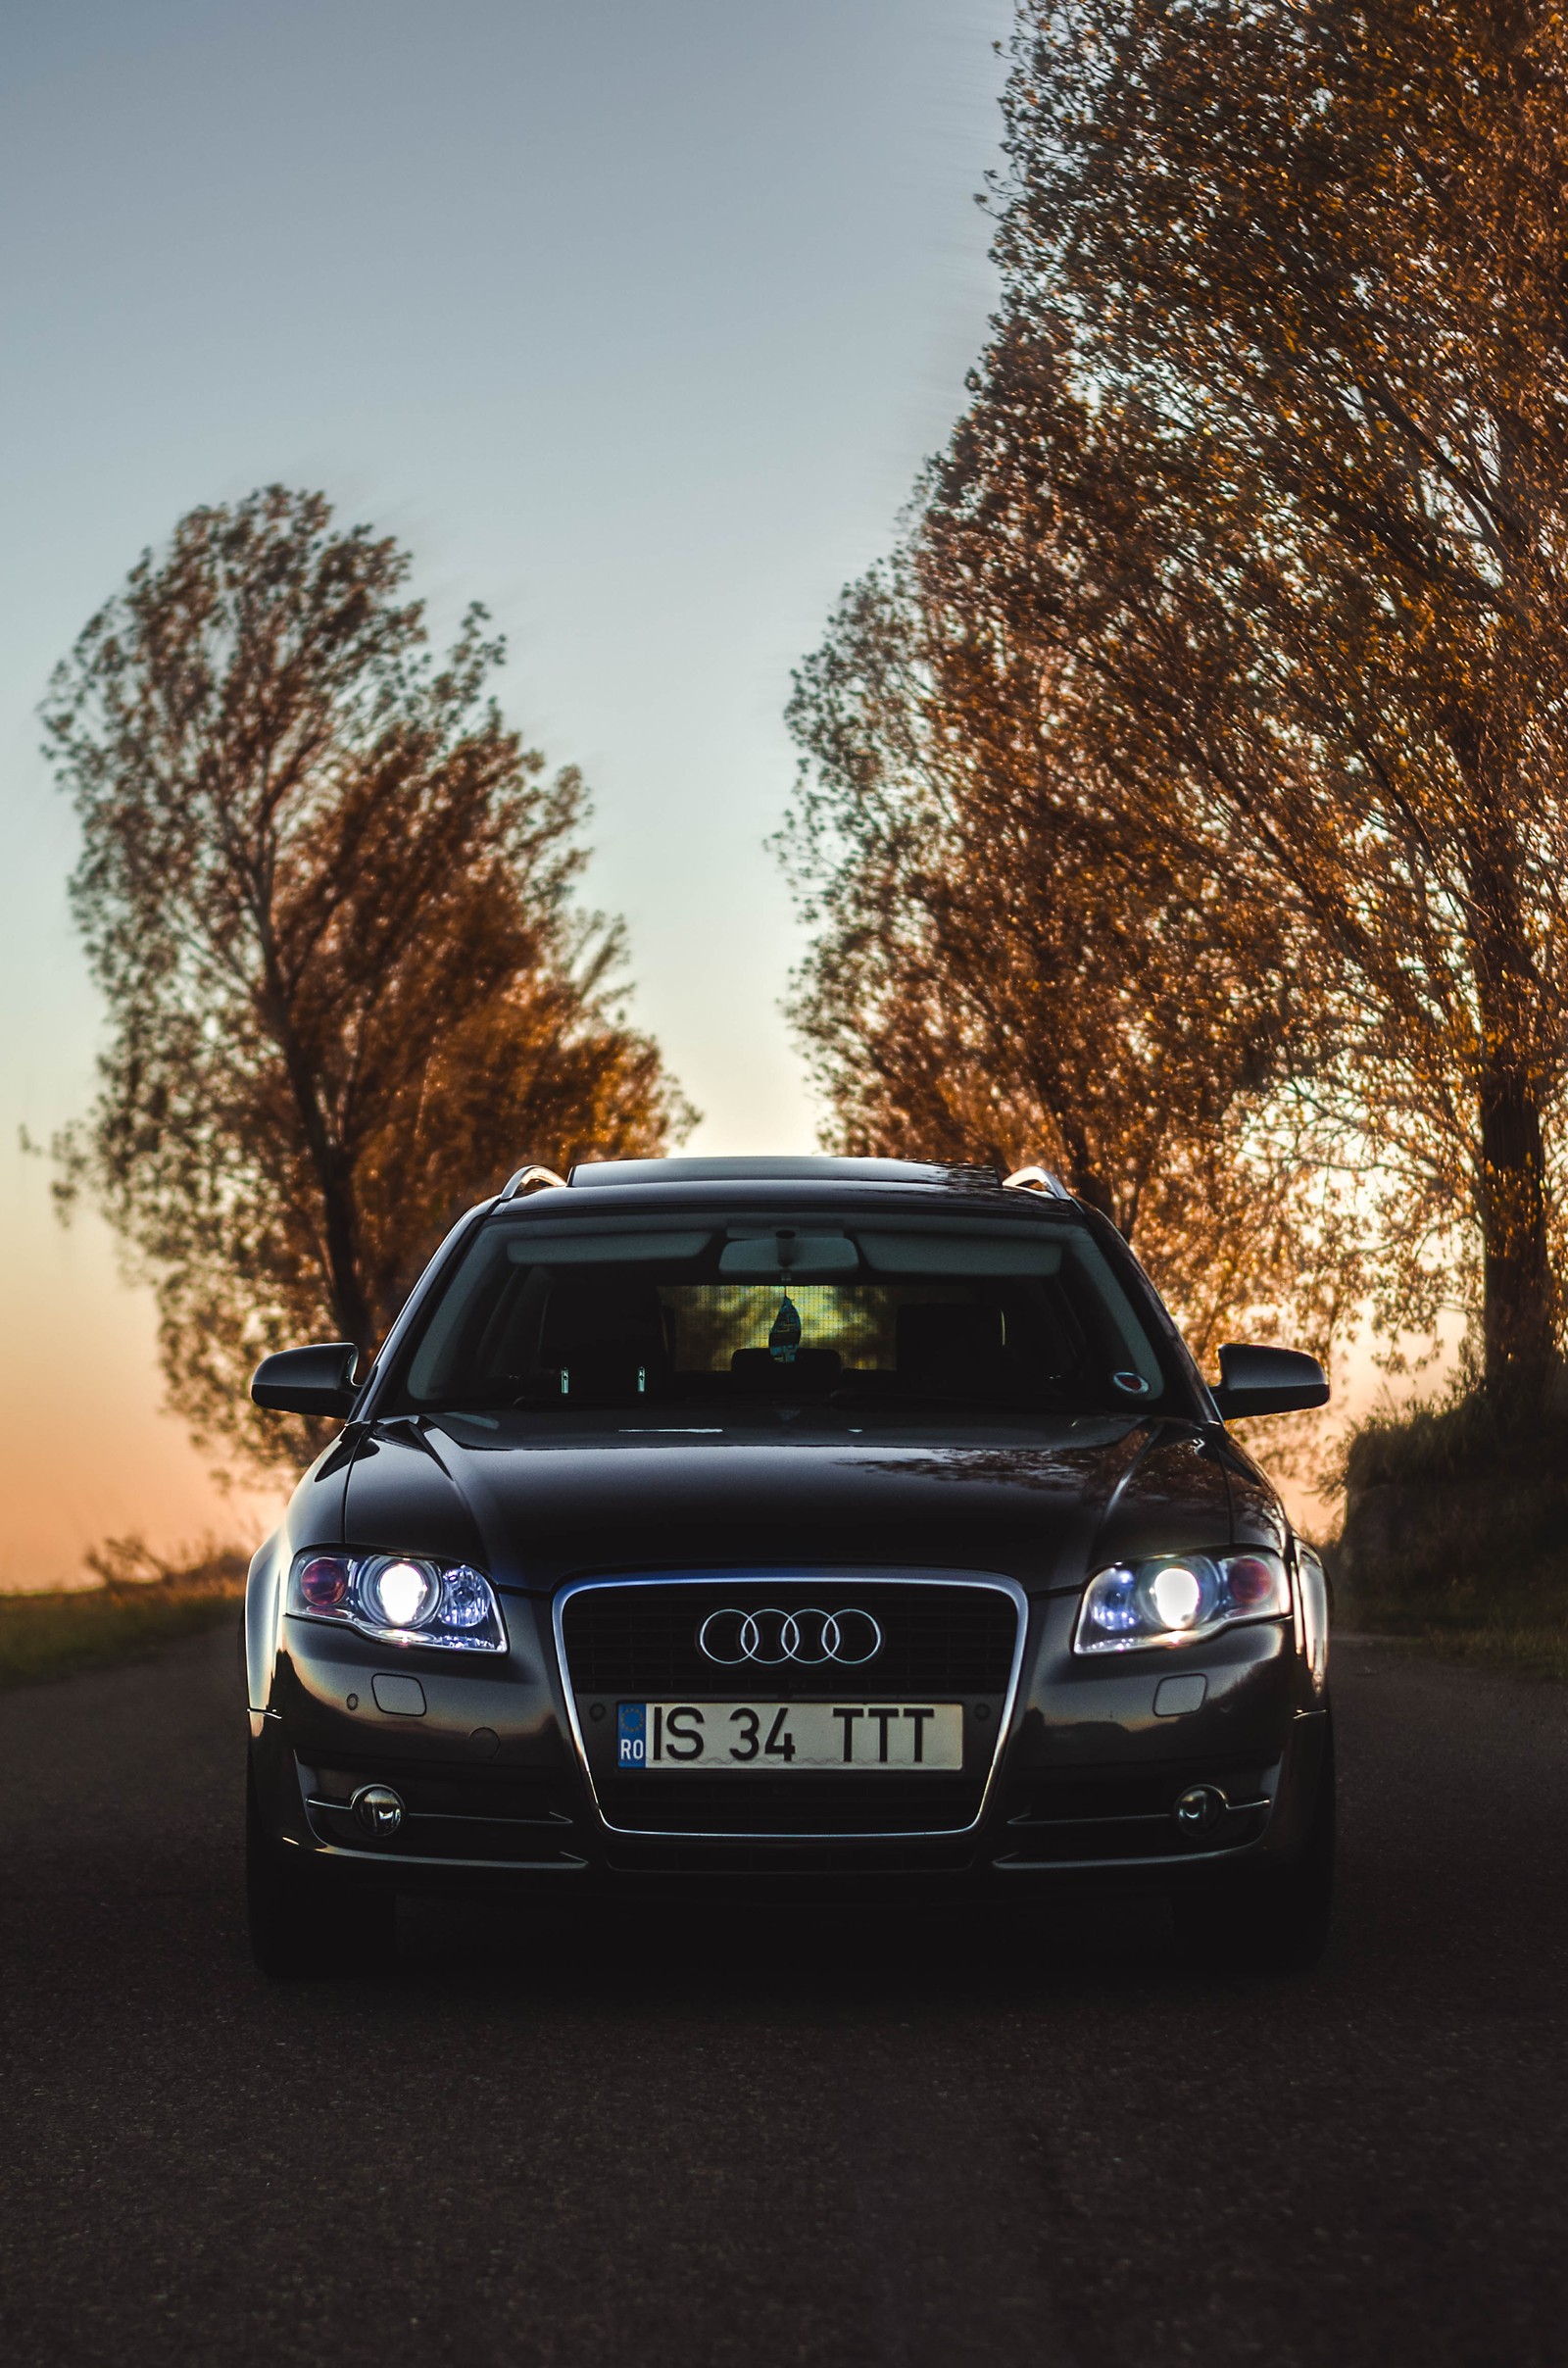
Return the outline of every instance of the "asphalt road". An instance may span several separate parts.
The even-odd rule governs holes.
[[[1567,1692],[1459,1674],[1384,1648],[1341,1647],[1335,1664],[1345,1805],[1341,1926],[1320,1973],[1283,1982],[1200,1978],[1175,1962],[1156,1908],[1100,1909],[1002,1927],[828,1916],[542,1924],[418,1909],[406,1917],[401,1970],[382,1981],[274,1988],[249,1968],[239,1899],[239,1736],[228,1635],[197,1639],[151,1664],[0,1698],[0,2339],[7,2363],[490,2362],[759,2367],[999,2360],[1091,2368],[1254,2362],[1489,2367],[1568,2360]]]

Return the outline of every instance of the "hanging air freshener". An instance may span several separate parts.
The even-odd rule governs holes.
[[[802,1335],[802,1321],[797,1307],[786,1293],[782,1300],[768,1337],[769,1352],[773,1359],[785,1363],[794,1363]]]

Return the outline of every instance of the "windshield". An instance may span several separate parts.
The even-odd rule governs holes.
[[[971,1407],[1082,1413],[1129,1409],[1157,1401],[1165,1385],[1149,1332],[1099,1246],[1080,1228],[869,1220],[829,1222],[817,1216],[739,1224],[694,1218],[644,1224],[492,1221],[482,1228],[423,1319],[382,1411],[536,1409],[547,1414],[594,1406],[743,1408],[812,1402],[847,1409]]]

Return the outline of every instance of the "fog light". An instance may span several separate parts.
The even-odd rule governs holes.
[[[383,1785],[370,1785],[358,1789],[349,1804],[358,1821],[374,1840],[387,1840],[398,1831],[404,1819],[404,1806],[400,1798],[391,1788]]]
[[[1207,1832],[1216,1825],[1228,1805],[1224,1794],[1212,1786],[1197,1785],[1186,1790],[1175,1802],[1174,1813],[1179,1826],[1190,1832]]]

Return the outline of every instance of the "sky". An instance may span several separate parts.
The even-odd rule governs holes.
[[[37,752],[36,709],[51,668],[131,565],[185,510],[276,480],[314,488],[407,544],[438,632],[482,599],[508,637],[507,713],[553,763],[580,763],[595,793],[591,901],[628,920],[639,1020],[705,1115],[693,1150],[811,1150],[818,1118],[779,1007],[804,942],[767,842],[788,804],[795,760],[781,721],[792,668],[817,642],[838,590],[886,548],[920,463],[946,439],[996,296],[977,192],[996,153],[1009,0],[10,0],[0,15],[0,1590],[74,1583],[94,1541],[138,1532],[165,1553],[204,1536],[259,1540],[271,1508],[221,1495],[161,1398],[150,1293],[124,1276],[102,1221],[52,1215],[47,1160],[25,1152],[88,1108],[102,1019],[66,909],[74,825]],[[498,1179],[535,1147],[497,1144]]]

